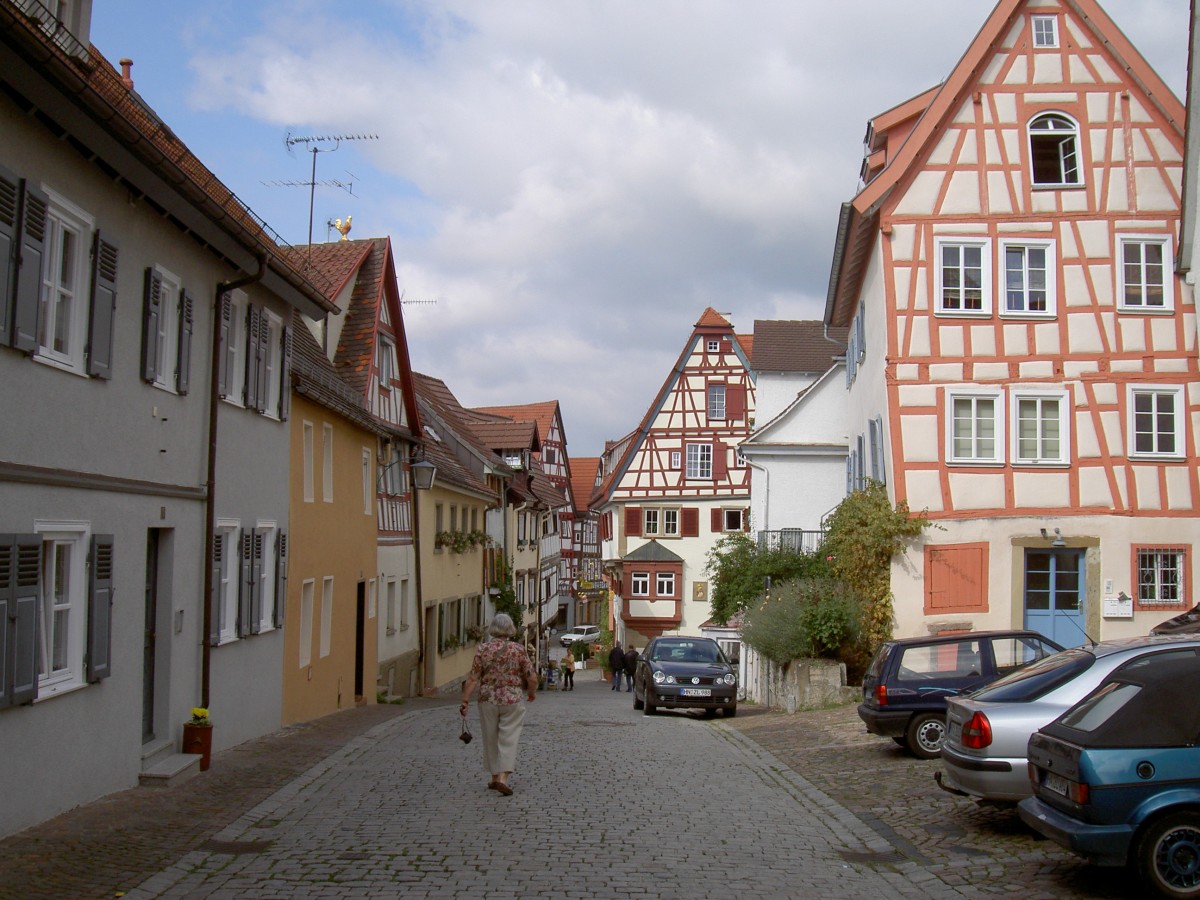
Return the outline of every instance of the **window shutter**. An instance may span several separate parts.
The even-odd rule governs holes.
[[[699,508],[690,507],[681,508],[680,517],[680,529],[682,537],[697,537],[699,533]]]
[[[626,507],[625,512],[625,530],[626,536],[642,536],[642,509],[639,507]]]
[[[255,409],[261,413],[266,412],[267,404],[270,394],[270,387],[267,380],[271,352],[270,341],[270,325],[269,318],[265,310],[260,309],[258,317],[258,328],[256,336],[255,365],[256,369],[255,378],[256,385],[255,396]]]
[[[37,659],[39,640],[38,624],[42,539],[36,534],[19,535],[0,534],[0,635],[4,639],[0,643],[0,707],[31,702],[37,697],[38,679]]]
[[[222,626],[222,617],[224,613],[224,599],[221,592],[221,586],[223,566],[223,559],[230,548],[225,547],[230,535],[224,532],[214,534],[213,549],[213,556],[210,562],[211,568],[211,588],[209,618],[207,625],[207,638],[209,646],[219,646]]]
[[[723,531],[723,514],[721,508],[715,508],[710,511],[710,530],[715,533]]]
[[[290,325],[282,328],[281,345],[281,378],[279,408],[279,416],[282,421],[287,421],[290,411],[291,390],[290,383],[290,374],[292,351],[292,329]]]
[[[871,441],[871,456],[872,478],[881,484],[886,484],[886,472],[884,462],[883,435],[883,428],[882,417],[878,416],[870,421]]]
[[[728,478],[727,455],[727,445],[720,441],[714,441],[712,451],[712,468],[714,480],[724,480]]]
[[[252,304],[248,306],[247,321],[246,380],[244,402],[247,407],[253,407],[261,409],[259,405],[259,370],[260,334],[263,323],[260,308]]]
[[[287,566],[288,558],[287,533],[280,531],[277,536],[276,557],[276,590],[273,623],[276,628],[281,628],[284,624],[287,590]]]
[[[732,342],[730,338],[720,338],[720,352],[723,354],[728,354],[732,352]]]
[[[0,345],[10,345],[12,332],[12,315],[16,286],[17,262],[15,253],[20,190],[20,184],[15,174],[0,166]],[[0,695],[0,706],[4,705],[3,695]]]
[[[186,292],[181,292],[180,301],[177,375],[177,390],[179,394],[186,395],[189,389],[190,375],[190,354],[192,337],[194,326],[194,302],[192,296]]]
[[[741,384],[728,384],[726,388],[726,413],[727,419],[740,421],[746,419],[747,405],[746,401],[747,395],[746,386]]]
[[[256,528],[253,532],[252,543],[251,578],[252,587],[250,601],[250,612],[249,633],[256,634],[260,632],[263,612],[263,604],[265,584],[264,577],[265,529]]]
[[[94,535],[91,542],[90,561],[86,678],[89,683],[96,683],[111,675],[113,582],[113,555],[114,535]]]
[[[98,230],[93,238],[89,330],[87,350],[87,374],[109,380],[112,375],[114,323],[116,314],[117,288],[118,249],[116,245],[102,238]]]
[[[151,266],[145,270],[144,287],[144,299],[142,349],[142,379],[153,384],[158,375],[160,362],[158,358],[158,335],[162,298],[162,278]]]
[[[218,356],[218,396],[223,399],[229,394],[229,380],[232,363],[231,359],[234,349],[231,343],[231,336],[233,305],[231,297],[227,291],[220,295],[218,306],[219,349]]]
[[[49,197],[24,181],[22,194],[23,200],[19,231],[18,270],[16,283],[12,346],[29,354],[36,351],[38,343],[38,323],[47,213],[49,204]]]
[[[254,588],[252,577],[252,551],[253,539],[251,533],[247,530],[243,530],[241,537],[241,575],[240,582],[237,633],[238,637],[245,637],[251,633],[252,611],[252,595]]]
[[[747,533],[751,530],[750,525],[750,508],[744,508],[742,515],[742,530]]]

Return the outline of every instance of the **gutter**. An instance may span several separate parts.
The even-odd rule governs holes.
[[[202,638],[201,683],[201,706],[206,709],[210,708],[211,661],[211,631],[213,578],[212,562],[215,545],[215,501],[218,436],[219,388],[219,375],[221,348],[220,313],[223,297],[231,291],[261,281],[267,272],[267,254],[258,257],[258,268],[256,272],[217,285],[212,321],[209,404],[209,433],[207,453],[205,524],[203,565],[204,565],[201,634]],[[290,391],[290,385],[283,388]]]

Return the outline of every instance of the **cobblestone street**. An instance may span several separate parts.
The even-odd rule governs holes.
[[[478,741],[464,747],[458,740],[454,702],[427,700],[347,711],[216,755],[211,771],[170,789],[141,788],[115,795],[0,842],[0,897],[483,897],[952,897],[956,896],[1119,897],[1138,893],[1123,873],[1090,869],[1025,831],[1010,810],[982,810],[938,790],[931,779],[938,762],[916,761],[889,741],[865,734],[852,706],[784,715],[743,705],[734,721],[670,712],[646,718],[589,671],[580,673],[575,693],[543,692],[529,710],[511,799],[486,789]]]

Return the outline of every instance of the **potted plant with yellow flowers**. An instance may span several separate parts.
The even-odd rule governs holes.
[[[201,755],[200,766],[200,771],[207,771],[210,765],[213,728],[208,709],[197,707],[191,710],[192,718],[184,724],[183,731],[182,752],[189,754],[197,754]]]

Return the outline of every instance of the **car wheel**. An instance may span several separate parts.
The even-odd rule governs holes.
[[[723,716],[727,718],[731,718],[735,716],[737,711],[736,703],[732,705],[723,708]]]
[[[923,713],[913,717],[906,731],[906,745],[911,753],[922,759],[933,759],[939,757],[945,734],[945,714]]]
[[[892,739],[895,743],[902,747],[907,747],[907,738],[903,736],[893,736]]]
[[[642,710],[644,706],[644,702],[640,699],[637,691],[635,686],[633,702],[633,706],[634,710]]]
[[[1200,811],[1182,811],[1167,815],[1151,823],[1137,841],[1135,849],[1137,867],[1141,878],[1159,894],[1166,897],[1200,897]]]
[[[657,707],[650,698],[650,693],[647,692],[644,699],[644,715],[649,716],[656,714]]]

